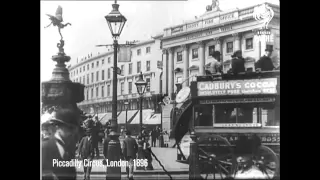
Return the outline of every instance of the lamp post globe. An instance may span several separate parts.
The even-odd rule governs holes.
[[[137,88],[138,93],[141,97],[144,93],[145,89],[147,85],[147,82],[144,81],[143,78],[142,72],[140,72],[139,78],[137,82],[135,84]]]
[[[119,161],[120,159],[120,150],[119,133],[117,133],[118,129],[117,118],[117,61],[118,43],[117,39],[118,39],[120,35],[127,20],[119,11],[119,5],[116,0],[115,1],[115,2],[112,6],[112,11],[107,15],[105,17],[114,40],[113,46],[114,48],[113,81],[112,107],[112,118],[110,122],[111,130],[109,134],[111,140],[108,145],[108,157],[107,157],[109,161]],[[113,179],[121,179],[121,167],[113,166],[115,167],[109,167],[108,165],[107,170],[107,177]]]
[[[140,96],[139,99],[140,97],[140,124],[139,122],[140,126],[140,133],[142,136],[142,101],[144,92],[147,85],[147,82],[144,81],[143,78],[142,72],[140,72],[140,75],[138,80],[135,84],[137,88],[137,91]]]
[[[119,11],[118,8],[119,8],[119,4],[116,4],[116,0],[115,0],[115,4],[112,5],[113,9],[112,10],[109,14],[105,16],[105,18],[107,22],[113,38],[116,39],[119,37],[127,20]]]

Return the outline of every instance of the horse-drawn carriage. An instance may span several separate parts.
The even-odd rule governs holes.
[[[224,178],[228,177],[233,178],[276,178],[280,177],[280,134],[279,130],[280,118],[280,71],[272,71],[270,72],[257,72],[241,73],[237,75],[224,74],[226,75],[198,76],[196,81],[191,82],[191,92],[189,96],[182,104],[176,113],[175,117],[177,122],[174,127],[174,131],[177,147],[178,161],[190,164],[190,178],[202,178],[207,179]]]

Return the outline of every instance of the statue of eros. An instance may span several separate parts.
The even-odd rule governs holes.
[[[45,28],[49,27],[52,23],[54,25],[52,26],[57,26],[58,28],[59,33],[61,37],[61,41],[63,39],[60,29],[61,29],[67,26],[67,25],[71,25],[70,23],[62,24],[63,20],[62,15],[62,8],[61,6],[57,6],[59,7],[57,8],[55,16],[47,14],[50,18],[49,18],[51,21],[51,23],[47,26]]]

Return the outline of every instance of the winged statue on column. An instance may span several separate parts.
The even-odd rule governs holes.
[[[70,23],[62,24],[63,20],[62,15],[62,8],[61,6],[57,6],[59,7],[57,8],[55,16],[48,14],[46,15],[48,15],[50,20],[51,20],[51,23],[47,26],[45,28],[49,27],[52,23],[54,25],[52,26],[57,26],[58,28],[59,33],[61,37],[61,41],[63,38],[60,30],[68,25],[72,25]]]

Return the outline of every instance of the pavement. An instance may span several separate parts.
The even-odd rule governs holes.
[[[189,169],[189,165],[176,162],[177,156],[177,152],[176,148],[169,148],[151,147],[152,151],[156,156],[162,164],[167,171],[172,175],[182,176],[185,175],[183,174],[188,175]],[[160,178],[160,180],[162,176],[167,177],[168,177],[165,172],[156,160],[153,157],[152,165],[153,163],[154,170],[135,170],[135,176],[144,176],[149,175],[146,177],[153,177],[156,179]],[[106,166],[102,165],[101,166],[97,165],[98,166],[94,166],[93,165],[91,173],[92,177],[93,180],[96,175],[98,179],[100,176],[105,178],[106,170]],[[79,177],[83,177],[83,167],[81,166],[76,168]],[[125,167],[121,167],[121,172],[126,178],[126,172]],[[99,144],[100,156],[102,156],[103,149],[101,144]],[[102,161],[103,159],[102,157],[98,159],[93,159],[96,161]]]

